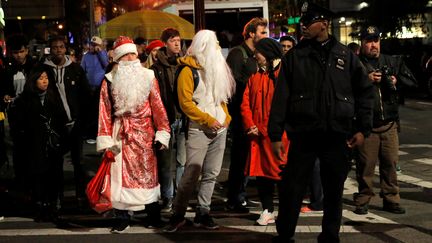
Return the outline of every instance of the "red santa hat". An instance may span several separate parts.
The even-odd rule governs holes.
[[[158,40],[153,40],[155,41],[150,42],[148,46],[147,45],[146,50],[147,54],[148,54],[155,48],[159,47],[159,48],[164,46],[164,43],[162,41]]]
[[[116,62],[123,56],[129,53],[136,53],[134,54],[138,55],[137,49],[135,44],[134,44],[133,40],[126,36],[119,36],[116,40],[114,44],[113,50],[114,54],[113,60]]]

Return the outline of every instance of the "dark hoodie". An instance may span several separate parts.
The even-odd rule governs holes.
[[[87,79],[84,71],[79,64],[72,62],[68,56],[65,56],[66,61],[63,65],[59,66],[54,63],[50,58],[46,59],[44,63],[48,71],[49,80],[54,80],[55,82],[49,84],[49,87],[57,93],[62,101],[64,109],[69,120],[72,121],[82,120],[83,111],[89,101],[89,88]]]

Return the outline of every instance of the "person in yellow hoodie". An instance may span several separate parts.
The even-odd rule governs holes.
[[[165,228],[165,232],[174,232],[185,224],[185,212],[200,176],[201,176],[198,193],[198,202],[193,226],[211,229],[218,229],[219,227],[213,220],[209,213],[212,195],[217,177],[221,169],[226,141],[227,128],[231,120],[227,107],[228,99],[233,95],[235,88],[235,82],[230,70],[223,56],[215,32],[208,30],[201,30],[194,37],[186,56],[178,59],[179,65],[186,65],[179,74],[177,88],[178,99],[180,107],[189,120],[188,135],[186,142],[186,164],[184,173],[177,191],[173,206],[173,213],[169,225]],[[195,88],[192,69],[197,70],[199,81]]]

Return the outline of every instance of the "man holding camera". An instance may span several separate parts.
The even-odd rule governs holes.
[[[358,193],[353,194],[356,207],[353,213],[360,214],[367,214],[369,201],[374,196],[373,187],[373,178],[376,165],[379,161],[381,190],[380,195],[383,199],[383,210],[397,214],[405,214],[405,209],[400,204],[399,186],[397,181],[396,164],[398,161],[398,150],[399,142],[398,137],[399,115],[398,110],[400,89],[406,86],[415,86],[415,80],[408,68],[399,60],[391,56],[380,53],[380,33],[376,26],[370,26],[361,32],[361,48],[360,58],[368,73],[369,80],[373,83],[375,93],[373,115],[373,127],[372,132],[369,137],[365,138],[364,144],[358,147],[357,169]]]

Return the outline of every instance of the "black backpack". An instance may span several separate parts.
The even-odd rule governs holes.
[[[242,45],[240,45],[233,48],[234,49],[240,49],[242,53],[243,59],[243,63],[246,64],[248,60],[248,58],[249,58],[245,49]]]
[[[189,119],[184,113],[181,108],[179,103],[177,90],[178,82],[178,78],[181,72],[187,65],[181,65],[179,66],[178,66],[176,71],[175,73],[173,89],[173,99],[177,110],[181,113],[182,127],[181,131],[185,133],[185,139],[188,139],[188,133]],[[193,91],[195,91],[198,85],[199,81],[199,75],[197,69],[189,66],[192,72],[193,77],[194,87]]]
[[[178,66],[176,71],[175,73],[173,89],[173,99],[176,107],[178,111],[184,115],[184,114],[181,109],[178,98],[177,88],[178,84],[178,78],[181,72],[187,65],[181,65],[179,66]],[[199,77],[197,69],[189,66],[187,66],[191,69],[193,77],[194,87],[193,91],[195,91],[198,85],[199,81]]]

